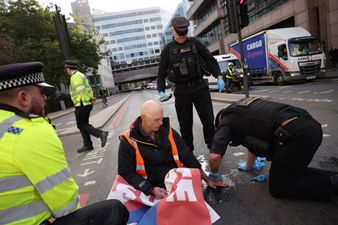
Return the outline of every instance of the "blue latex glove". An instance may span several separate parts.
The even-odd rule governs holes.
[[[252,170],[252,168],[247,168],[246,166],[246,162],[242,162],[237,164],[237,169],[241,171],[247,172]]]
[[[256,160],[253,166],[253,170],[254,168],[257,172],[258,171],[262,170],[265,165],[263,162],[258,162]]]
[[[223,181],[222,174],[218,172],[215,173],[211,172],[210,172],[208,177],[209,177],[210,180],[215,181]]]
[[[166,93],[162,91],[160,92],[159,93],[160,98],[167,96],[166,95]]]
[[[264,182],[265,180],[265,176],[263,175],[260,175],[253,177],[250,179],[251,181]]]

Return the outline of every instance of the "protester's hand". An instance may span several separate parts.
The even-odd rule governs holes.
[[[223,188],[228,186],[228,185],[224,180],[223,182],[222,174],[218,172],[214,173],[210,172],[208,178],[208,183],[207,181],[208,186],[213,187],[211,188],[223,187]]]
[[[246,172],[250,171],[254,168],[249,168],[246,166],[246,162],[241,162],[243,163],[238,163],[237,165],[237,169],[241,171]]]
[[[165,189],[158,187],[154,187],[154,188],[151,193],[156,197],[156,198],[161,199],[167,196],[169,192]]]
[[[94,104],[96,103],[96,98],[94,97],[92,98],[91,99],[91,103]]]

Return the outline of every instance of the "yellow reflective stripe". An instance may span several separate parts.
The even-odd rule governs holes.
[[[71,90],[75,90],[79,87],[83,87],[84,89],[86,87],[85,84],[81,83],[79,84],[78,84],[71,88],[73,89]]]
[[[28,177],[25,176],[12,176],[14,177],[0,178],[0,193],[14,190],[28,186],[33,184],[26,178]]]
[[[14,116],[8,118],[2,122],[1,121],[0,128],[0,140],[6,131],[7,132],[10,127],[11,127],[14,122],[18,121],[23,118],[21,117],[16,115],[12,115]]]
[[[84,92],[86,91],[84,90],[80,90],[74,93],[71,94],[73,95],[71,96],[76,97],[80,95]]]
[[[52,175],[39,182],[35,185],[39,193],[42,194],[50,189],[54,188],[54,187],[63,182],[69,179],[71,175],[70,169],[68,167],[64,169],[55,174]]]
[[[49,211],[49,210],[46,204],[42,201],[38,201],[24,205],[22,205],[3,210],[0,210],[0,224],[5,224],[10,223],[32,217],[44,212]]]
[[[52,210],[52,213],[55,218],[58,218],[71,213],[75,211],[76,210],[80,200],[79,197],[76,197],[72,202],[62,209],[60,210]]]

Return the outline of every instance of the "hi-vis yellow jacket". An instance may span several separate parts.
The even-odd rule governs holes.
[[[92,104],[91,101],[93,97],[93,92],[88,80],[86,76],[77,70],[71,77],[70,80],[70,95],[75,107],[80,106],[81,106],[81,101],[83,106],[89,105]]]
[[[53,127],[46,119],[35,115],[30,115],[18,112],[13,107],[1,105],[0,110],[0,218],[0,224],[22,225],[27,224],[33,225],[38,224],[52,216],[56,218],[66,215],[80,208],[78,191],[78,187],[73,179],[65,157],[62,144]]]

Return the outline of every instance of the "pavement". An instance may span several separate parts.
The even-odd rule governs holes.
[[[118,110],[128,99],[132,95],[128,95],[128,96],[124,98],[118,102],[106,108],[95,114],[90,116],[90,122],[94,127],[101,128],[111,119]],[[230,104],[245,97],[245,94],[236,94],[230,93],[232,94],[225,93],[211,92],[212,101],[219,101],[224,102]],[[74,107],[51,113],[47,115],[51,120],[55,119],[74,112]],[[66,136],[79,133],[78,127],[74,126],[60,131],[57,130],[59,136]],[[338,70],[328,69],[325,75],[319,79],[327,79],[338,78]],[[256,95],[260,97],[267,98],[269,96]],[[99,99],[96,103],[97,105],[102,101]],[[249,96],[254,96],[253,94]]]

